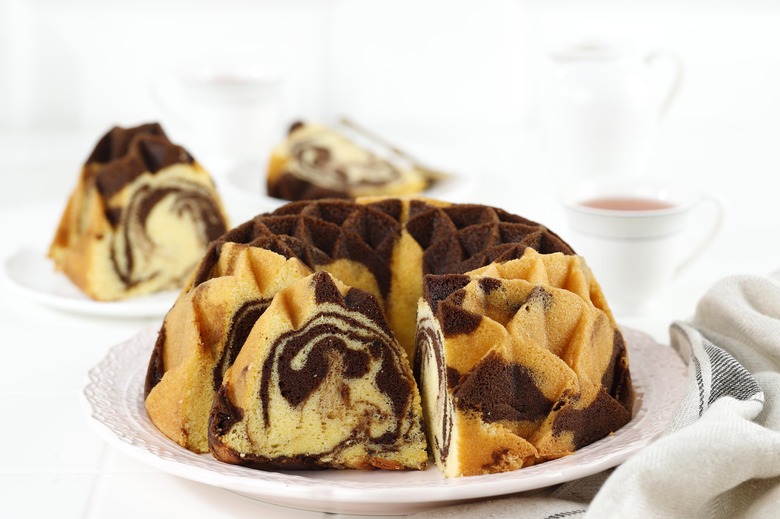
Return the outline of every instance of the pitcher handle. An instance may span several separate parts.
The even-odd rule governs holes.
[[[709,202],[714,209],[712,221],[709,228],[696,246],[692,250],[689,254],[677,267],[675,272],[675,276],[679,275],[690,268],[702,254],[707,249],[708,249],[721,229],[724,221],[725,209],[725,204],[720,196],[713,193],[705,193],[702,198],[701,203]]]
[[[650,66],[653,66],[660,61],[667,61],[673,64],[674,70],[674,74],[669,84],[665,95],[659,107],[659,116],[664,116],[677,96],[682,85],[684,74],[684,69],[682,61],[677,55],[672,52],[663,50],[656,50],[649,53],[645,58],[645,63]]]

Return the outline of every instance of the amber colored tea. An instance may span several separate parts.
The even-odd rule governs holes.
[[[652,199],[637,197],[626,197],[606,197],[596,198],[580,202],[580,205],[591,208],[620,211],[648,211],[669,209],[674,207],[674,204],[667,202]]]

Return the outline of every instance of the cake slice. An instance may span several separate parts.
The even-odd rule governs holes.
[[[255,325],[234,363],[228,370],[214,401],[209,428],[209,446],[214,456],[221,461],[263,469],[423,469],[428,459],[419,395],[405,354],[393,337],[375,297],[361,289],[349,288],[325,272],[318,272],[279,292]]]
[[[118,300],[154,292],[182,288],[206,250],[208,243],[224,233],[228,225],[221,201],[210,176],[185,149],[171,142],[158,124],[147,124],[132,128],[113,128],[99,142],[83,167],[78,183],[68,202],[49,250],[56,267],[71,279],[81,290],[94,299],[104,301]]]
[[[326,198],[352,198],[377,195],[394,196],[418,193],[428,187],[428,181],[422,171],[412,166],[383,158],[348,138],[344,133],[322,125],[298,122],[292,125],[285,141],[275,148],[270,159],[267,174],[267,191],[270,196],[293,201]]]
[[[208,452],[207,432],[209,415],[216,391],[220,386],[225,372],[235,359],[254,325],[279,290],[309,275],[311,271],[296,258],[287,258],[272,251],[236,243],[226,243],[221,246],[221,253],[218,263],[208,266],[218,277],[202,280],[197,274],[166,316],[157,339],[148,367],[145,388],[145,405],[148,415],[157,428],[168,437],[187,449],[201,453]]]
[[[542,255],[529,248],[521,258],[493,265],[462,275],[428,275],[425,279],[425,294],[419,305],[415,368],[419,378],[429,440],[436,463],[447,478],[513,470],[570,453],[619,429],[631,419],[633,396],[624,341],[596,281],[580,257],[557,253]]]

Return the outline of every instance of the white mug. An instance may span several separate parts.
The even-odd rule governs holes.
[[[269,73],[259,65],[203,65],[185,69],[181,72],[159,78],[152,86],[152,93],[163,111],[164,127],[172,126],[171,132],[194,156],[214,173],[226,173],[229,169],[248,162],[264,162],[271,147],[282,137],[283,81],[279,76]]]
[[[722,226],[725,206],[715,194],[703,192],[689,186],[667,182],[635,179],[583,182],[570,189],[563,197],[570,229],[567,239],[577,253],[583,256],[599,282],[615,314],[628,315],[641,313],[647,309],[659,292],[677,276],[693,264],[712,243]],[[688,223],[695,211],[703,211],[698,216],[709,219],[709,224],[692,228]]]
[[[672,53],[659,50],[643,53],[630,46],[601,42],[593,42],[558,49],[548,54],[547,64],[549,68],[543,96],[543,126],[550,167],[559,178],[570,180],[619,176],[641,176],[645,171],[653,150],[660,118],[667,111],[680,88],[683,71],[681,60]],[[662,65],[667,65],[666,74]]]

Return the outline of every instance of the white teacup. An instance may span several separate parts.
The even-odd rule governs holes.
[[[180,72],[160,78],[152,86],[152,92],[163,111],[163,121],[191,153],[215,173],[225,173],[237,165],[266,160],[269,149],[282,137],[283,83],[280,77],[267,71],[259,65],[235,65],[217,64],[186,68]]]
[[[623,180],[619,181],[592,181],[579,184],[563,196],[571,232],[566,237],[575,250],[584,257],[600,284],[612,308],[617,314],[628,315],[642,313],[659,292],[681,272],[697,260],[712,243],[723,223],[724,206],[717,196],[684,185],[646,180]],[[690,217],[696,211],[705,210],[705,201],[712,211],[700,215],[710,218],[709,226],[701,225],[694,229],[689,226]]]

